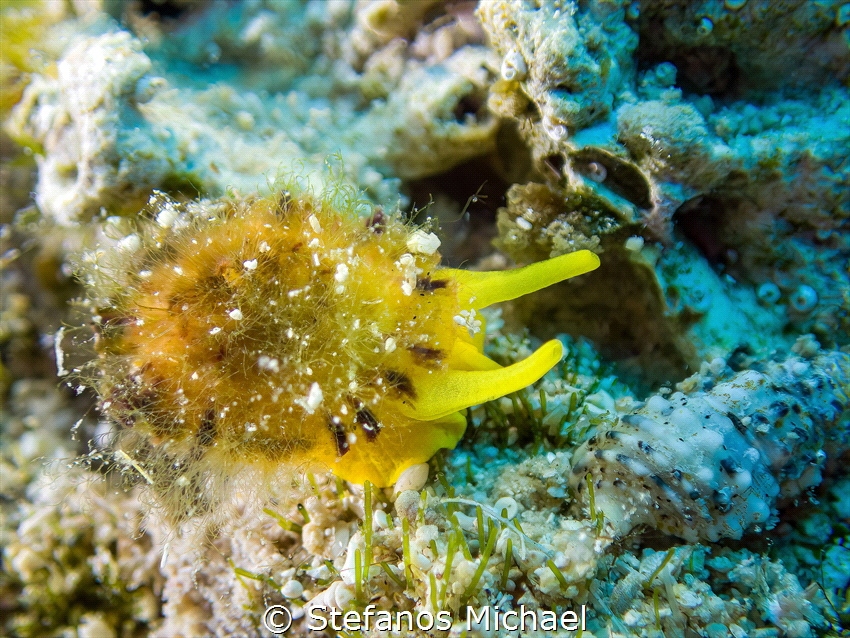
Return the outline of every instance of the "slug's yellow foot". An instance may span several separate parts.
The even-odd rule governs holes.
[[[163,496],[177,519],[192,514],[179,500],[203,501],[211,490],[241,482],[230,480],[242,468],[276,477],[282,468],[326,468],[346,480],[389,486],[408,466],[428,460],[438,449],[454,447],[464,432],[463,409],[521,389],[544,375],[562,356],[560,343],[552,340],[523,361],[504,368],[483,354],[484,325],[479,309],[496,302],[511,299],[598,267],[595,254],[584,250],[514,270],[484,273],[441,268],[437,237],[381,215],[368,220],[316,198],[303,196],[281,202],[270,198],[198,204],[180,211],[167,201],[154,219],[120,242],[112,257],[104,247],[89,256],[83,273],[99,318],[99,387],[103,410],[121,427],[117,448]]]
[[[504,367],[483,355],[484,318],[476,311],[493,303],[509,300],[594,269],[600,264],[595,253],[583,250],[510,271],[476,272],[438,268],[426,275],[432,286],[435,278],[446,285],[421,295],[453,309],[453,323],[429,326],[434,332],[434,342],[448,347],[430,349],[415,345],[407,346],[414,355],[407,366],[400,366],[396,376],[404,378],[404,391],[397,393],[394,401],[386,401],[371,410],[376,421],[395,425],[380,438],[332,459],[328,455],[324,458],[337,475],[355,482],[369,481],[378,486],[386,486],[394,483],[402,471],[414,464],[428,461],[440,448],[453,448],[465,432],[466,420],[461,410],[517,391],[535,382],[559,362],[563,354],[561,342],[555,340],[549,341],[523,361]]]

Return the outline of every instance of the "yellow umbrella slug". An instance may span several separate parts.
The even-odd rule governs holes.
[[[329,200],[303,195],[278,200],[270,197],[221,202],[195,213],[175,213],[173,203],[143,230],[124,259],[124,278],[113,278],[113,291],[92,300],[98,309],[99,391],[104,412],[120,426],[116,448],[161,492],[213,492],[216,482],[226,482],[225,469],[240,465],[271,474],[283,467],[329,470],[345,480],[390,486],[408,466],[426,461],[440,448],[454,448],[465,430],[464,408],[511,393],[536,381],[558,362],[563,352],[559,341],[550,341],[524,360],[504,368],[483,354],[484,326],[478,309],[525,294],[597,268],[598,256],[584,250],[517,269],[495,272],[472,272],[441,267],[435,235],[379,213],[370,218],[339,212]]]

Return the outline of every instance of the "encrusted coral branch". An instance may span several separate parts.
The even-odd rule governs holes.
[[[639,525],[649,526],[691,541],[739,538],[746,532],[775,526],[777,519],[777,504],[821,483],[825,461],[846,451],[850,442],[850,400],[850,355],[838,351],[826,353],[809,360],[794,357],[780,363],[768,363],[762,371],[747,370],[709,389],[688,394],[677,392],[668,397],[654,395],[642,407],[597,430],[574,454],[570,484],[578,499],[586,505],[590,497],[585,478],[591,476],[595,509],[603,512],[617,534],[625,534]]]

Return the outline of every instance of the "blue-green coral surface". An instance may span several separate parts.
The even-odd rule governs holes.
[[[0,455],[3,633],[25,636],[272,635],[265,609],[282,604],[294,617],[289,635],[388,635],[380,625],[309,629],[321,607],[349,612],[448,618],[429,635],[512,635],[509,611],[535,611],[519,635],[580,635],[573,628],[540,626],[545,613],[585,610],[584,636],[839,636],[850,632],[850,268],[850,99],[850,5],[840,2],[608,0],[102,0],[62,3],[34,0],[0,6],[0,181]],[[186,221],[185,209],[221,211],[221,202],[291,190],[322,193],[333,187],[361,191],[364,221],[398,214],[439,235],[443,263],[471,270],[499,270],[589,248],[601,258],[599,270],[487,311],[487,356],[505,366],[523,359],[546,339],[560,338],[567,355],[548,375],[524,391],[466,410],[467,430],[458,447],[404,473],[394,488],[378,489],[316,474],[235,483],[233,507],[176,529],[166,523],[147,486],[144,458],[110,448],[115,424],[79,369],[95,358],[91,323],[117,325],[96,301],[122,285],[129,254]],[[509,623],[494,629],[496,606]]]

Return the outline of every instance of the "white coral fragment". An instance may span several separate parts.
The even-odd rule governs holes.
[[[520,52],[514,48],[509,51],[505,56],[502,63],[500,71],[504,80],[510,81],[515,79],[520,80],[525,78],[527,71],[527,66],[524,58]]]

